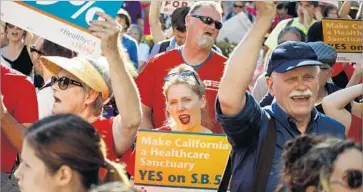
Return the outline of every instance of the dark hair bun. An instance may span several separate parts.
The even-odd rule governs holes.
[[[285,166],[287,167],[295,162],[295,161],[303,156],[310,151],[313,147],[315,145],[322,142],[326,139],[326,137],[320,136],[303,135],[289,141],[285,144],[283,157],[285,160]]]

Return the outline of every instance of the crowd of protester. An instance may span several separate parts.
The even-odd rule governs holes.
[[[113,19],[106,13],[96,13],[104,20],[93,20],[89,27],[89,32],[101,39],[102,56],[95,60],[3,21],[0,26],[1,66],[1,191],[138,191],[133,187],[133,183],[137,130],[142,129],[152,129],[158,131],[174,131],[225,134],[232,147],[232,152],[227,163],[227,169],[231,169],[228,179],[231,192],[248,191],[289,191],[293,192],[348,191],[362,191],[362,121],[363,113],[362,92],[363,88],[361,63],[338,62],[335,48],[323,42],[322,18],[362,20],[362,2],[352,1],[337,2],[299,1],[295,2],[279,1],[251,1],[195,2],[191,7],[178,7],[170,16],[161,12],[161,1],[125,1]],[[252,26],[232,52],[226,53],[216,40],[225,22],[243,13]]]

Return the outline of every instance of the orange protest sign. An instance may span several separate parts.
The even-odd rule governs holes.
[[[225,135],[200,134],[177,132],[145,131],[138,131],[136,147],[135,175],[134,180],[136,185],[146,185],[182,188],[209,189],[215,189],[219,186],[229,155],[231,148]]]
[[[338,54],[338,61],[351,61],[358,60],[351,57],[355,57],[360,56],[363,50],[363,35],[362,31],[363,29],[362,24],[363,26],[363,21],[359,20],[354,20],[332,19],[323,19],[322,22],[324,42],[334,47]]]

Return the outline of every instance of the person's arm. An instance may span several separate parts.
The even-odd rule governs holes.
[[[25,130],[25,127],[17,121],[7,112],[5,108],[2,108],[1,115],[1,129],[5,135],[9,140],[12,145],[14,146],[17,151],[17,152],[21,152],[22,147],[22,143]],[[3,107],[3,103],[1,101],[1,107]]]
[[[363,8],[363,1],[361,1],[358,11],[356,15],[356,18],[354,19],[359,19],[362,14]]]
[[[155,128],[152,121],[152,108],[149,107],[143,104],[142,105],[142,111],[143,113],[141,125],[140,127],[144,129],[153,129]]]
[[[162,1],[151,1],[150,5],[149,20],[151,30],[151,34],[153,38],[153,40],[155,44],[166,39],[164,33],[162,29],[162,26],[159,20],[160,12],[161,5]]]
[[[351,121],[351,114],[344,108],[347,104],[351,103],[354,99],[360,96],[361,96],[363,88],[362,86],[363,84],[360,84],[340,90],[329,95],[324,98],[322,104],[325,114],[335,119],[340,122],[344,125],[346,129],[346,133],[348,133],[350,127]],[[352,111],[356,111],[355,107],[356,108],[354,104],[352,104]]]
[[[342,18],[349,18],[349,13],[351,8],[352,2],[353,1],[345,1],[342,5],[339,12],[339,16]]]
[[[121,155],[129,149],[134,140],[141,121],[141,112],[140,101],[138,91],[131,74],[127,72],[127,69],[125,63],[118,50],[120,49],[121,44],[118,40],[121,30],[117,23],[107,14],[98,12],[97,14],[106,21],[92,21],[90,29],[93,34],[101,38],[101,49],[107,60],[110,68],[110,73],[113,91],[119,115],[116,116],[113,122],[112,130],[115,143],[115,150],[118,155]]]
[[[361,79],[362,81],[362,74],[361,63],[357,63],[355,67],[354,73],[353,73],[351,78],[346,87],[349,87],[357,84],[360,83]]]
[[[322,11],[320,6],[319,6],[315,8],[314,9],[314,14],[315,18],[317,21],[321,21],[323,18],[323,16]],[[310,23],[309,26],[310,28]]]
[[[312,23],[313,19],[314,18],[311,18],[308,12],[305,8],[303,8],[304,18],[304,23],[303,23],[306,29],[309,29]],[[315,8],[314,9],[315,11]],[[314,13],[315,15],[315,12]]]
[[[219,89],[218,94],[221,110],[224,115],[231,116],[238,114],[244,107],[246,103],[246,91],[253,75],[255,70],[260,49],[263,42],[265,33],[267,32],[271,24],[271,20],[275,14],[275,5],[271,2],[256,2],[256,6],[258,11],[258,14],[256,22],[251,29],[235,49],[227,62],[226,69],[222,78]],[[241,61],[245,61],[242,66]],[[245,75],[240,75],[242,71]]]
[[[35,89],[32,83],[24,77],[24,79],[17,79],[16,83],[19,87],[14,94],[16,97],[16,105],[11,113],[11,114],[7,111],[6,107],[3,102],[3,95],[0,103],[1,117],[1,128],[9,140],[11,144],[15,147],[18,152],[21,152],[24,134],[26,128],[39,119],[38,114],[38,103],[36,95]],[[13,97],[8,95],[7,95],[7,97]]]

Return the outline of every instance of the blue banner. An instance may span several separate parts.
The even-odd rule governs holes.
[[[87,29],[91,20],[97,19],[95,13],[98,12],[103,12],[115,18],[117,11],[121,8],[123,1],[45,1],[39,0],[37,1],[23,1],[23,3],[61,19],[79,27]]]

